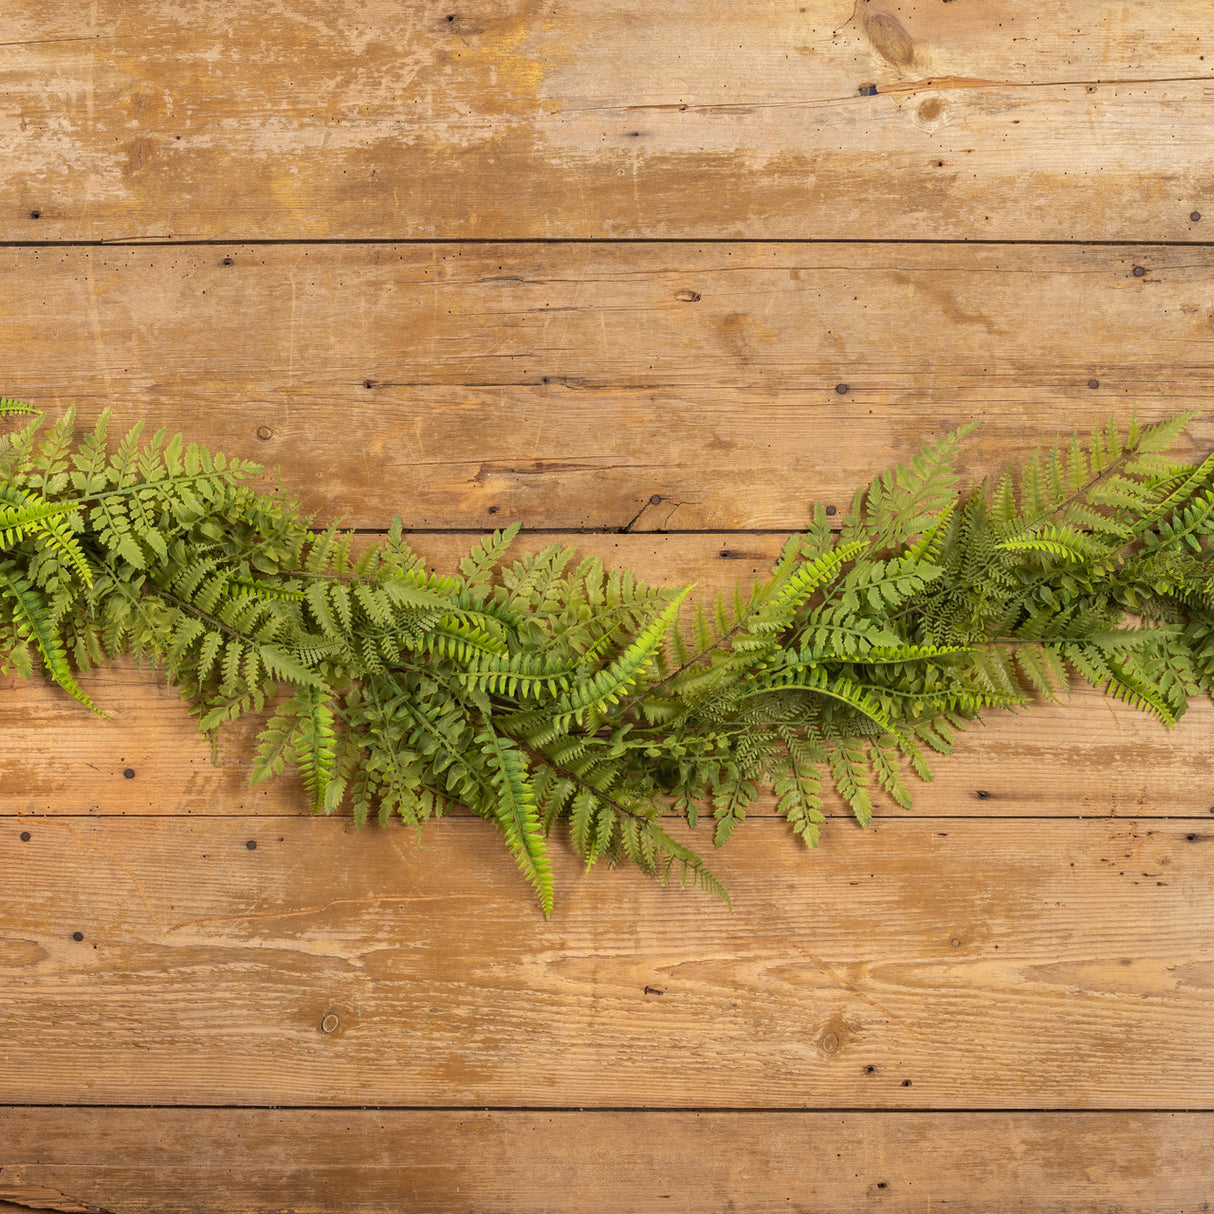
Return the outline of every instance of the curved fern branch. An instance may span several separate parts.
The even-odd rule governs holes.
[[[1172,725],[1195,694],[1214,694],[1214,455],[1190,465],[1168,453],[1188,416],[1120,433],[1112,426],[1029,459],[1021,473],[958,495],[954,467],[959,431],[860,489],[838,536],[819,506],[803,532],[789,538],[769,577],[680,618],[689,591],[657,588],[555,544],[506,562],[519,528],[492,533],[461,562],[459,576],[433,575],[406,543],[399,521],[378,541],[312,525],[291,502],[254,491],[255,466],[137,426],[111,442],[105,418],[77,439],[70,410],[46,430],[38,418],[0,439],[0,664],[27,676],[36,668],[95,713],[75,675],[124,653],[153,659],[182,692],[205,733],[249,713],[262,714],[253,780],[297,768],[314,814],[349,805],[357,823],[396,816],[414,825],[459,803],[495,822],[546,915],[554,903],[548,840],[559,827],[586,863],[629,861],[648,873],[724,894],[698,855],[665,828],[664,814],[681,813],[693,829],[711,814],[715,843],[723,845],[768,787],[792,831],[816,844],[827,780],[866,823],[882,798],[909,805],[902,765],[930,779],[925,752],[951,752],[955,732],[989,708],[1060,696],[1073,674]],[[0,398],[0,415],[37,414],[26,405]]]

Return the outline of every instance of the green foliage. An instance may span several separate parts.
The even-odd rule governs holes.
[[[26,676],[39,669],[93,711],[76,676],[125,652],[160,666],[208,733],[249,712],[261,715],[253,782],[297,770],[314,814],[348,806],[358,824],[398,816],[414,827],[459,805],[495,823],[546,915],[554,901],[549,839],[559,831],[586,864],[622,862],[726,896],[700,856],[666,828],[666,816],[711,817],[714,846],[722,846],[758,805],[772,805],[806,844],[817,845],[830,789],[866,824],[882,799],[909,807],[908,772],[930,779],[929,754],[951,752],[955,734],[986,709],[1060,697],[1074,676],[1173,724],[1196,693],[1214,694],[1214,456],[1190,466],[1167,454],[1189,418],[1102,431],[1030,458],[1021,473],[959,494],[954,469],[962,429],[861,489],[837,533],[819,506],[804,532],[790,537],[768,580],[685,610],[688,592],[653,588],[557,544],[510,560],[518,526],[487,536],[448,578],[428,573],[397,524],[376,543],[311,525],[291,502],[254,489],[255,466],[137,427],[111,444],[105,419],[77,438],[70,412],[46,429],[37,418],[0,440],[0,662]],[[30,413],[21,403],[0,399],[0,415]]]

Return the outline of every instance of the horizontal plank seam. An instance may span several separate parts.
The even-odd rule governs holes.
[[[635,531],[616,525],[575,527],[525,527],[520,529],[519,536],[540,535],[601,535],[628,534],[638,536],[658,535],[739,537],[754,536],[786,536],[792,533],[786,528],[723,530],[706,529]],[[401,528],[402,535],[449,536],[465,535],[482,538],[492,526],[455,528],[421,527]],[[386,528],[345,528],[356,535],[387,536],[390,530]],[[479,385],[460,385],[463,386],[512,386],[516,385]]]
[[[1048,821],[1133,822],[1141,819],[1157,824],[1212,821],[1208,814],[1171,814],[1164,816],[1125,813],[1109,814],[1098,813],[1045,815],[1016,813],[1006,814],[920,814],[908,812],[886,815],[874,813],[872,822],[955,822],[959,821],[1040,823]],[[198,821],[243,820],[253,819],[263,822],[304,818],[335,821],[353,821],[347,816],[313,815],[301,812],[258,813],[254,812],[196,814],[192,813],[83,812],[67,813],[49,813],[0,809],[0,820],[44,819],[48,821],[146,819],[161,821],[176,818]],[[489,821],[474,814],[452,814],[429,821],[466,823]],[[783,816],[774,812],[747,811],[747,820],[783,820]],[[850,812],[824,811],[829,820],[850,821],[853,816]]]
[[[516,1114],[627,1113],[666,1115],[670,1114],[789,1115],[873,1114],[900,1116],[909,1114],[947,1116],[980,1114],[999,1115],[1017,1114],[1100,1115],[1133,1114],[1214,1114],[1214,1106],[1175,1108],[1124,1106],[1101,1108],[1013,1106],[995,1108],[979,1107],[910,1107],[890,1108],[862,1106],[783,1107],[779,1106],[543,1106],[487,1105],[410,1105],[178,1104],[162,1103],[140,1104],[96,1104],[19,1103],[0,1105],[0,1114],[13,1110],[37,1109],[72,1110],[118,1110],[135,1112],[145,1110],[325,1112],[341,1113],[362,1112],[466,1113],[473,1112],[512,1113]]]
[[[393,237],[264,238],[227,236],[214,238],[175,239],[169,237],[42,240],[0,240],[0,249],[163,247],[174,248],[247,246],[444,245],[591,245],[614,246],[643,245],[894,245],[908,247],[967,246],[998,247],[1151,247],[1214,248],[1214,241],[1140,239],[1061,239],[929,238],[783,237],[580,237]]]

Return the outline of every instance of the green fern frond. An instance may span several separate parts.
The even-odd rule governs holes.
[[[1103,546],[1074,528],[1064,524],[1052,524],[1044,523],[1033,526],[1028,534],[1020,534],[999,543],[995,547],[1001,551],[1033,551],[1046,553],[1063,560],[1081,563],[1104,556],[1107,551]]]
[[[298,728],[294,744],[296,762],[308,797],[311,814],[332,812],[340,798],[334,785],[336,754],[335,720],[330,699],[322,688],[310,685],[298,694]]]
[[[39,593],[19,571],[10,563],[0,567],[0,594],[10,600],[15,634],[21,641],[32,641],[36,646],[47,672],[53,681],[81,704],[98,715],[109,719],[80,688],[74,678],[48,605]]]
[[[710,807],[717,845],[741,825],[764,787],[798,836],[813,845],[823,821],[821,780],[828,775],[861,822],[871,818],[873,787],[899,806],[911,802],[903,769],[931,778],[925,754],[952,750],[954,733],[988,709],[1061,694],[1073,672],[1170,724],[1198,692],[1214,691],[1214,455],[1193,466],[1166,453],[1187,419],[1106,429],[1031,457],[1024,472],[958,496],[954,467],[958,433],[860,489],[838,537],[820,505],[803,533],[790,537],[769,578],[698,605],[684,629],[680,613],[687,593],[645,586],[632,574],[557,544],[505,564],[517,526],[492,534],[462,560],[460,577],[432,575],[405,541],[400,522],[371,545],[336,526],[318,532],[292,503],[254,491],[255,466],[137,426],[111,443],[105,417],[77,440],[70,411],[49,427],[33,420],[0,442],[0,666],[29,675],[36,664],[86,705],[73,673],[125,653],[159,664],[208,732],[251,711],[270,714],[258,737],[254,781],[297,765],[315,813],[349,802],[356,823],[400,817],[414,826],[458,803],[495,821],[549,914],[552,882],[544,838],[562,820],[586,863],[629,861],[662,880],[672,875],[721,893],[700,860],[658,824],[671,804],[694,826]]]
[[[490,780],[496,792],[495,816],[517,864],[537,894],[545,918],[550,917],[553,907],[553,883],[550,864],[540,824],[534,792],[528,780],[526,759],[513,741],[498,734],[487,721],[475,735],[490,770]]]
[[[555,716],[580,719],[587,710],[603,708],[616,702],[630,690],[651,664],[667,633],[674,623],[684,600],[690,591],[690,586],[679,593],[635,638],[616,659],[591,678],[574,685],[552,706]]]
[[[840,742],[829,751],[828,763],[836,789],[852,810],[858,822],[867,828],[871,823],[873,809],[869,795],[868,770],[862,740],[851,739]]]
[[[40,416],[40,411],[26,403],[7,397],[0,397],[0,416],[13,415],[31,415]]]
[[[521,524],[515,523],[503,530],[495,530],[490,537],[473,547],[469,555],[461,560],[460,569],[466,583],[470,586],[489,586],[492,582],[498,567],[501,563],[506,552],[518,535]]]
[[[78,502],[50,502],[39,493],[22,489],[12,484],[0,484],[0,548],[12,548],[27,536],[34,536],[57,551],[86,586],[92,586],[92,570],[79,542],[68,527],[68,520],[78,512]]]

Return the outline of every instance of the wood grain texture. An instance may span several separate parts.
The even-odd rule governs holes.
[[[1147,420],[1186,409],[1208,411],[1192,428],[1189,453],[1214,448],[1214,257],[1189,249],[830,245],[444,246],[0,249],[0,353],[6,364],[4,391],[52,410],[77,401],[82,421],[113,405],[115,429],[139,419],[281,469],[284,486],[324,519],[381,528],[397,513],[414,528],[481,528],[521,518],[529,527],[651,530],[796,529],[815,500],[846,507],[858,487],[931,440],[976,417],[985,424],[965,445],[960,469],[970,479],[1022,463],[1030,447],[1139,412]]]
[[[290,776],[249,788],[257,717],[219,732],[216,764],[176,692],[126,663],[82,678],[85,689],[115,720],[100,720],[50,683],[0,675],[0,722],[7,744],[0,752],[0,815],[111,814],[159,815],[298,814],[307,802],[298,780]],[[916,805],[909,812],[876,795],[877,817],[927,816],[1055,817],[1210,817],[1214,809],[1214,759],[1207,742],[1214,725],[1214,703],[1198,699],[1175,730],[1078,683],[1065,704],[1033,704],[1014,714],[994,711],[958,739],[957,754],[935,758],[931,785],[911,780]],[[784,541],[775,535],[523,534],[515,543],[519,554],[557,541],[634,571],[654,584],[693,585],[704,599],[768,572]],[[413,545],[436,571],[453,572],[475,539],[465,535],[431,533],[412,536]],[[846,846],[841,831],[851,812],[831,794],[826,811],[845,820],[826,836],[826,846]],[[773,802],[765,793],[749,812],[751,816],[772,814]]]
[[[476,0],[466,5],[306,0],[165,5],[152,0],[100,0],[92,6],[19,0],[0,18],[0,66],[6,98],[0,134],[7,170],[0,191],[0,232],[8,240],[71,239],[656,237],[1047,239],[1202,239],[1191,213],[1208,205],[1214,182],[1208,129],[1214,104],[1208,9],[1201,0],[1176,0],[1164,21],[1150,0],[1119,4],[925,4],[907,0],[645,5],[637,0]]]
[[[0,865],[20,897],[0,907],[4,983],[0,990],[0,1103],[334,1105],[624,1107],[1204,1109],[1214,1088],[1214,875],[1208,854],[1214,833],[1179,821],[891,821],[810,856],[774,821],[750,822],[715,861],[736,908],[620,870],[583,874],[572,852],[556,847],[557,915],[543,922],[493,827],[476,819],[451,819],[424,833],[420,847],[406,829],[361,830],[335,820],[42,818],[22,841],[13,822],[0,831]]]
[[[1200,1214],[1214,1189],[1210,1113],[969,1114],[520,1112],[489,1111],[0,1109],[0,1139],[9,1144],[0,1195],[11,1174],[13,1191],[62,1193],[117,1214],[279,1214],[325,1214],[336,1209],[367,1214],[454,1214],[507,1208],[520,1214],[700,1214],[711,1211],[758,1214],[777,1209],[813,1214],[860,1214],[875,1209],[900,1214],[959,1209],[967,1214],[1076,1214],[1120,1210],[1143,1214]]]
[[[1208,3],[841,0],[642,5],[635,0],[481,0],[437,9],[413,0],[13,1],[0,10],[0,391],[92,419],[103,408],[272,465],[318,516],[376,530],[399,514],[440,567],[482,529],[516,520],[666,580],[715,587],[762,570],[814,500],[839,505],[882,468],[972,417],[987,422],[966,448],[961,471],[978,478],[1079,427],[1195,408],[1189,453],[1214,448],[1213,56]],[[108,726],[46,688],[0,680],[0,1126],[0,1208],[133,1211],[746,1211],[962,1210],[1185,1214],[1208,1209],[1214,1192],[1213,705],[1199,703],[1175,733],[1090,693],[970,732],[908,814],[884,805],[871,832],[837,819],[810,856],[763,803],[716,861],[737,909],[621,871],[586,874],[558,840],[558,916],[545,924],[493,829],[464,815],[412,834],[303,817],[290,779],[248,790],[249,730],[228,733],[215,768],[175,697],[124,666],[88,684],[120,719]]]

